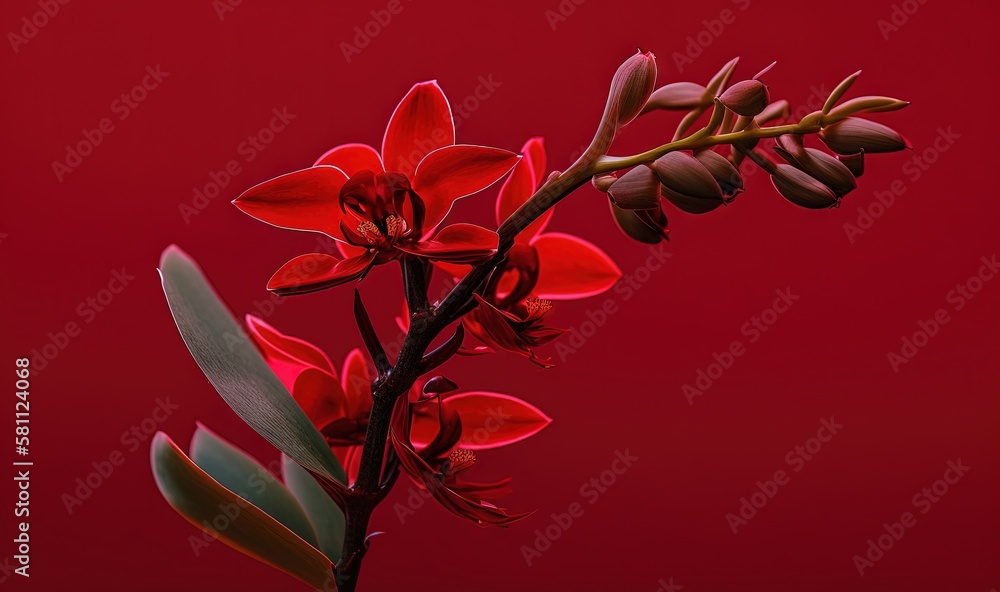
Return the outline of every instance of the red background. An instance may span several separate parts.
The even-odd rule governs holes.
[[[309,164],[328,147],[352,140],[378,145],[391,110],[412,83],[436,77],[455,104],[474,93],[482,75],[501,84],[458,128],[459,141],[517,149],[529,135],[545,135],[552,168],[564,167],[593,131],[612,72],[637,46],[659,55],[660,81],[706,81],[729,57],[742,56],[738,74],[747,78],[772,60],[771,95],[803,106],[813,85],[830,89],[848,73],[865,70],[852,94],[888,94],[914,101],[909,110],[875,117],[906,133],[917,150],[867,159],[868,171],[840,210],[809,212],[783,201],[759,173],[736,204],[706,216],[670,215],[672,257],[574,354],[549,372],[506,354],[449,364],[448,374],[464,387],[506,391],[533,401],[556,421],[531,441],[481,455],[481,475],[514,475],[516,494],[505,505],[538,513],[508,529],[478,529],[429,504],[400,526],[390,504],[406,501],[405,480],[371,524],[382,531],[365,563],[363,590],[541,590],[559,587],[650,591],[671,581],[687,590],[988,590],[999,585],[997,369],[1000,280],[990,282],[958,312],[946,295],[997,251],[994,143],[984,133],[997,90],[996,4],[849,0],[826,7],[796,2],[584,2],[553,30],[546,15],[558,2],[403,2],[403,8],[349,64],[339,48],[387,2],[243,3],[220,19],[211,1],[171,3],[69,3],[17,51],[1,47],[3,135],[3,365],[44,345],[70,321],[82,329],[32,382],[32,579],[0,573],[20,589],[296,589],[296,582],[217,543],[194,556],[187,538],[195,532],[158,496],[148,465],[148,443],[131,453],[121,434],[148,417],[160,397],[181,405],[160,428],[186,443],[197,419],[268,461],[276,456],[214,393],[176,335],[154,270],[161,249],[175,242],[198,259],[235,311],[248,311],[267,298],[263,282],[285,260],[314,248],[314,237],[272,229],[241,214],[227,203],[249,185]],[[326,348],[336,360],[360,342],[349,315],[350,289],[285,300],[268,320]],[[552,226],[601,244],[628,274],[642,267],[648,253],[615,230],[602,197],[589,187],[560,207]],[[158,64],[170,75],[73,171],[58,182],[51,164],[111,112],[110,103]],[[830,415],[845,427],[734,536],[725,516],[786,464],[784,455],[813,436]],[[949,459],[972,467],[862,578],[851,560],[912,506],[912,496],[942,477]],[[583,501],[586,512],[529,568],[520,549],[570,504]],[[690,406],[680,389],[735,339],[748,351]],[[361,286],[384,334],[391,336],[397,281],[385,270]],[[941,307],[951,319],[897,374],[886,357]],[[232,158],[243,171],[187,225],[178,209]],[[61,498],[116,449],[126,461],[70,515]],[[250,163],[243,161],[236,147],[285,105],[296,118]],[[801,297],[755,344],[739,331],[785,287]],[[592,506],[578,491],[625,449],[640,459]],[[852,245],[843,229],[896,180],[906,189]],[[670,117],[655,116],[627,130],[618,152],[658,145],[671,133]],[[736,17],[680,74],[673,58],[727,8]],[[136,278],[88,324],[77,310],[122,268]],[[940,128],[950,128],[960,137],[916,180],[905,164],[932,146]],[[5,3],[0,30],[17,32],[39,5],[20,0]],[[553,319],[576,327],[605,297],[559,306]],[[459,212],[486,222],[495,188],[464,204]],[[914,12],[886,40],[878,25],[896,6]],[[5,509],[0,557],[13,554],[11,513]],[[14,504],[15,485],[5,476],[0,507]]]

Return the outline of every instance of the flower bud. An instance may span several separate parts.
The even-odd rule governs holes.
[[[656,208],[645,210],[627,210],[620,208],[609,202],[616,223],[625,234],[637,241],[648,244],[656,244],[664,240],[669,240],[667,227],[667,218],[659,204]]]
[[[601,122],[595,136],[585,154],[584,159],[596,159],[606,154],[615,137],[617,130],[623,127],[640,113],[654,89],[656,76],[656,67],[655,58],[651,52],[644,53],[640,51],[624,62],[619,68],[613,78],[609,95]]]
[[[685,152],[671,152],[658,159],[651,165],[663,186],[661,190],[664,197],[683,211],[696,214],[711,211],[723,204],[723,194],[719,184],[707,168],[695,157]]]
[[[780,156],[790,164],[801,170],[830,188],[836,195],[841,197],[855,189],[857,185],[853,174],[847,166],[832,156],[816,149],[803,147],[800,138],[797,145],[792,141],[785,141],[785,145],[792,147],[795,151],[786,150],[781,141],[774,149]]]
[[[729,88],[718,98],[724,105],[739,115],[750,117],[760,114],[767,106],[769,102],[769,95],[767,86],[759,80],[747,80],[736,83]]]
[[[771,178],[773,185],[781,195],[791,202],[802,207],[813,209],[829,208],[838,205],[840,200],[831,189],[806,173],[790,165],[784,164],[777,164]]]
[[[604,193],[607,193],[616,180],[617,182],[617,177],[608,173],[607,175],[600,175],[592,177],[592,183],[595,188]]]
[[[696,152],[695,157],[710,173],[719,185],[725,197],[730,198],[744,189],[743,179],[738,169],[726,158],[711,149]]]
[[[854,176],[856,178],[860,177],[864,172],[864,152],[862,151],[855,154],[847,155],[837,155],[838,160],[845,164]]]
[[[868,120],[851,117],[823,128],[818,135],[829,148],[838,154],[851,155],[863,151],[867,153],[879,153],[892,152],[912,147],[908,141],[898,133],[887,126]]]
[[[611,201],[620,208],[628,210],[639,209],[649,209],[659,206],[659,181],[656,174],[647,165],[639,165],[630,170],[611,184],[608,191]]]
[[[655,109],[686,110],[702,107],[706,107],[712,104],[712,98],[708,94],[705,87],[691,82],[678,82],[665,85],[653,92],[643,109],[644,113]]]
[[[623,127],[638,115],[649,98],[655,86],[657,72],[655,58],[651,52],[638,52],[620,66],[613,79],[608,101],[608,110],[605,115],[612,115],[617,128]]]

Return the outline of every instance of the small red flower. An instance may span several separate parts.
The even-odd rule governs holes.
[[[339,374],[325,352],[306,341],[283,334],[259,318],[247,314],[246,321],[249,335],[261,352],[269,366],[327,441],[347,472],[350,484],[356,479],[372,404],[370,379],[365,358],[358,348],[348,354]],[[425,381],[414,384],[408,396],[399,400],[410,407],[410,445],[422,459],[453,477],[460,467],[453,466],[446,472],[444,464],[455,450],[486,450],[518,442],[544,429],[552,420],[528,402],[506,394],[478,391],[438,394],[430,398],[423,393]],[[477,488],[452,479],[452,485],[473,490]]]
[[[565,233],[545,231],[554,212],[551,208],[519,234],[503,262],[486,288],[478,307],[464,317],[465,327],[479,339],[494,349],[501,349],[524,355],[540,366],[549,367],[550,363],[534,354],[534,348],[552,340],[565,331],[544,326],[542,319],[552,307],[551,300],[575,300],[597,295],[609,290],[621,277],[621,271],[608,255],[592,243]],[[500,190],[496,206],[497,224],[501,223],[529,199],[545,180],[546,156],[542,137],[533,137],[522,147],[522,159],[516,164]],[[439,265],[457,276],[464,275],[467,270],[457,265]]]
[[[371,267],[405,255],[458,263],[478,262],[495,254],[498,240],[496,233],[472,224],[456,224],[436,230],[457,199],[476,193],[495,182],[512,168],[520,157],[508,151],[490,147],[455,144],[454,123],[449,103],[437,83],[432,81],[414,85],[396,108],[385,132],[381,153],[364,144],[345,144],[328,151],[311,167],[274,178],[245,191],[233,203],[252,217],[278,227],[323,233],[344,244],[345,259],[318,253],[300,256],[287,263],[269,280],[268,289],[283,295],[312,292],[362,278]]]

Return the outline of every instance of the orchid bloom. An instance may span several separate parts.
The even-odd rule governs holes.
[[[551,419],[533,405],[510,395],[483,391],[451,393],[454,386],[443,380],[450,387],[431,389],[429,381],[418,381],[410,390],[409,397],[401,397],[399,405],[409,406],[405,431],[401,423],[397,428],[397,437],[407,434],[406,445],[425,465],[434,467],[431,472],[441,484],[478,501],[487,496],[495,497],[504,492],[507,481],[483,484],[466,482],[455,475],[475,462],[474,451],[491,449],[518,442],[537,433],[550,423]],[[348,354],[339,374],[327,355],[317,347],[303,340],[283,334],[259,318],[247,314],[246,321],[249,335],[261,352],[268,365],[323,436],[344,467],[350,484],[356,480],[369,417],[372,408],[371,385],[365,358],[358,348]],[[401,466],[419,483],[424,484],[426,476],[415,470],[416,463],[401,458]]]
[[[505,350],[523,355],[542,367],[551,367],[550,362],[537,356],[533,349],[550,341],[565,331],[544,326],[541,319],[552,309],[552,300],[576,300],[601,294],[610,289],[623,275],[608,255],[592,243],[569,234],[545,231],[555,210],[549,209],[517,236],[513,246],[487,286],[478,306],[464,318],[465,327],[481,341],[492,348]],[[500,189],[495,208],[497,224],[502,223],[532,196],[545,180],[546,155],[542,137],[533,137],[522,147],[522,157]],[[464,275],[465,270],[456,265],[440,265],[456,275]]]
[[[312,253],[296,257],[284,265],[270,278],[268,289],[282,295],[310,293],[361,278],[374,266],[405,256],[458,263],[474,263],[488,258],[496,252],[498,237],[494,232],[472,224],[459,223],[437,229],[457,199],[479,192],[497,181],[518,162],[518,155],[498,148],[456,144],[454,122],[449,102],[435,80],[414,85],[394,110],[384,135],[381,152],[369,146],[355,143],[340,145],[323,154],[312,167],[282,175],[246,190],[233,203],[250,216],[277,227],[323,233],[342,243],[343,259],[328,254]]]

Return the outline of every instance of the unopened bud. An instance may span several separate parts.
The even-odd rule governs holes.
[[[658,206],[659,200],[659,179],[650,167],[645,165],[639,165],[630,170],[611,184],[608,191],[611,201],[620,208],[629,210],[636,209],[650,209]]]
[[[723,195],[721,187],[707,168],[695,157],[685,152],[671,152],[656,160],[651,166],[663,185],[662,194],[670,202],[683,211],[696,214],[708,212],[723,204]]]
[[[706,107],[712,105],[712,97],[708,95],[704,86],[689,82],[678,82],[668,84],[654,91],[643,108],[643,112],[659,109],[678,110],[687,110],[699,107]]]
[[[800,150],[794,153],[780,145],[775,147],[775,151],[790,164],[806,173],[828,187],[838,196],[842,197],[857,187],[855,177],[847,166],[829,154],[813,148],[802,148],[799,143]]]
[[[651,95],[655,86],[657,71],[655,57],[650,51],[644,53],[640,51],[622,64],[613,78],[608,103],[610,113],[614,117],[617,128],[623,127],[638,115]]]
[[[617,130],[625,126],[640,113],[654,89],[656,77],[656,69],[655,56],[649,52],[644,53],[640,51],[624,62],[614,75],[604,113],[596,134],[585,154],[584,159],[596,159],[606,154],[615,137]]]
[[[860,177],[864,172],[864,152],[862,151],[855,154],[847,155],[837,155],[838,160],[845,164],[854,176],[856,178]]]
[[[709,172],[717,182],[725,197],[731,197],[739,192],[743,191],[744,185],[743,179],[737,168],[726,158],[711,149],[696,152],[695,157]]]
[[[823,128],[818,135],[829,148],[838,154],[849,155],[863,151],[867,153],[881,153],[898,151],[911,146],[907,140],[897,132],[886,126],[869,120],[850,117],[841,121]]]
[[[615,220],[620,229],[628,236],[640,242],[648,244],[656,244],[664,240],[668,240],[667,219],[665,214],[660,206],[646,210],[627,210],[620,208],[609,202]]]
[[[600,175],[592,177],[592,183],[595,188],[602,192],[607,193],[614,182],[617,181],[617,177],[609,174],[607,175]]]
[[[769,100],[768,88],[765,84],[757,80],[747,80],[736,83],[729,88],[718,98],[725,106],[740,115],[750,117],[758,115],[767,107]]]
[[[771,177],[773,185],[781,195],[791,202],[802,207],[813,209],[828,208],[839,204],[839,198],[828,187],[799,169],[787,164],[777,164]]]

